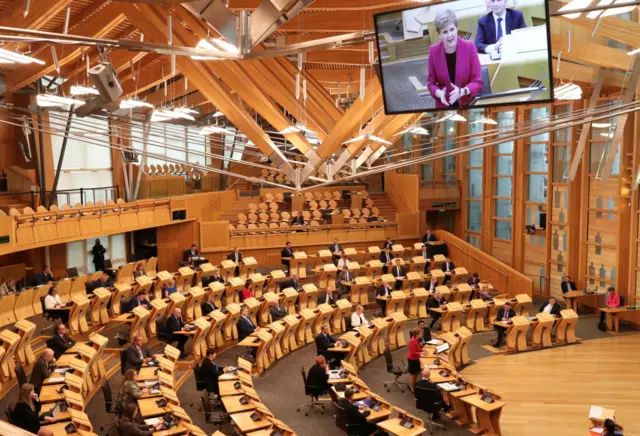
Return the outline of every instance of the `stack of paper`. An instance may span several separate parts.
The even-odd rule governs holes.
[[[440,383],[436,385],[447,392],[451,392],[460,390],[459,386],[455,384],[447,382],[443,383]]]
[[[433,339],[431,340],[426,342],[426,344],[431,345],[438,345],[441,341],[438,339]]]

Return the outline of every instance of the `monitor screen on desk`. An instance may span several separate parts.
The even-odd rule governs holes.
[[[376,14],[374,18],[385,110],[386,114],[393,114],[442,110],[454,110],[494,106],[553,102],[552,56],[550,48],[549,13],[547,0],[455,0],[444,3]]]

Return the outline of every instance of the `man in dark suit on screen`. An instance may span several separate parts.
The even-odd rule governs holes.
[[[475,42],[478,53],[501,53],[502,49],[503,37],[511,33],[513,30],[527,27],[522,12],[512,9],[506,7],[507,0],[486,0],[487,8],[490,12],[478,20]]]

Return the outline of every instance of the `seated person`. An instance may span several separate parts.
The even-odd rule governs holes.
[[[322,326],[321,331],[315,338],[315,341],[317,353],[318,356],[323,356],[329,360],[330,354],[329,349],[335,345],[336,341],[330,334],[329,326],[325,324]]]
[[[509,322],[512,318],[516,316],[514,309],[511,307],[511,303],[507,301],[503,307],[499,309],[496,317],[496,321]],[[497,333],[497,337],[495,345],[497,348],[501,347],[503,342],[504,336],[506,332],[506,328],[502,326],[498,325],[493,325]]]
[[[354,403],[355,390],[351,387],[350,387],[345,390],[344,397],[338,400],[338,406],[344,410],[345,420],[345,424],[358,427],[357,433],[353,434],[364,435],[369,435],[373,433],[377,430],[376,424],[368,422],[367,418],[371,413],[370,409],[360,413],[359,407]]]
[[[249,336],[253,333],[259,331],[259,327],[254,324],[249,315],[249,310],[247,306],[243,306],[240,317],[237,324],[238,336],[238,340],[239,342]]]
[[[527,27],[524,18],[523,13],[515,9],[507,8],[507,0],[487,0],[486,3],[489,13],[479,18],[477,25],[477,33],[475,39],[475,43],[478,53],[484,53],[501,52],[503,44],[503,37],[514,30]]]
[[[144,270],[144,263],[142,262],[138,262],[136,265],[133,275],[134,280],[135,279],[139,277],[146,276],[146,272]]]
[[[185,353],[185,345],[188,340],[188,335],[181,334],[175,333],[183,330],[185,325],[184,321],[183,321],[180,308],[174,308],[173,313],[166,319],[167,340],[170,345],[174,342],[177,342],[177,347],[181,353],[181,357],[184,357]]]
[[[154,433],[152,429],[159,430],[163,427],[161,422],[152,427],[150,427],[145,424],[138,424],[138,406],[134,403],[130,403],[124,408],[118,420],[118,432],[120,436],[153,436]]]
[[[251,288],[252,282],[250,279],[246,280],[243,288],[241,291],[241,301],[245,301],[246,299],[251,298],[255,296],[253,291]]]
[[[124,357],[123,371],[127,371],[131,369],[139,372],[143,364],[151,361],[154,357],[150,352],[148,348],[144,343],[144,338],[140,335],[136,335],[134,338],[133,344],[125,350]]]
[[[425,321],[421,319],[417,322],[417,327],[421,329],[422,330],[422,334],[420,338],[419,338],[422,345],[424,346],[426,342],[432,340],[431,329],[425,325]]]
[[[390,298],[392,290],[387,281],[382,281],[381,286],[377,288],[376,293],[376,299],[380,307],[381,311],[384,317],[386,314],[386,310],[387,300]]]
[[[0,296],[4,296],[8,295],[12,293],[16,293],[17,291],[14,279],[9,281],[5,282],[0,285]]]
[[[486,284],[482,284],[482,282],[479,286],[478,293],[476,297],[485,301],[489,301],[493,300],[493,296],[490,291],[489,286]]]
[[[290,241],[286,241],[286,246],[282,249],[281,254],[281,259],[282,263],[285,267],[288,275],[289,272],[290,266],[290,258],[293,258],[293,251],[292,244]]]
[[[363,325],[368,325],[369,323],[365,317],[364,314],[364,310],[363,306],[357,304],[355,312],[352,313],[351,318],[351,324],[353,329],[355,329],[360,326]]]
[[[205,384],[207,392],[219,395],[219,377],[225,372],[227,372],[227,368],[223,366],[219,366],[215,361],[217,354],[216,348],[208,348],[206,352],[206,356],[201,365],[199,375],[199,381],[203,384]]]
[[[328,381],[329,379],[329,369],[325,357],[320,355],[315,358],[315,364],[310,369],[308,373],[306,383],[311,389],[311,390],[315,395],[317,397],[327,393],[330,388]]]
[[[444,409],[448,409],[443,399],[439,388],[429,380],[431,370],[426,366],[422,371],[422,376],[421,380],[417,381],[414,386],[414,394],[416,402],[416,408],[424,411],[433,413],[433,420],[437,420],[439,416],[438,410]]]
[[[177,287],[174,280],[170,279],[164,286],[162,294],[163,294],[163,298],[167,298],[172,294],[176,292],[177,292]]]
[[[333,244],[329,245],[328,248],[329,250],[332,254],[332,260],[337,267],[337,263],[340,258],[343,251],[341,244],[338,243],[338,239],[334,237]]]
[[[67,333],[66,327],[64,323],[60,323],[55,326],[55,331],[50,341],[50,345],[54,352],[54,357],[57,359],[76,344],[76,341],[71,338]]]
[[[618,427],[613,419],[607,418],[604,422],[604,431],[603,436],[623,436],[622,432],[618,431]]]
[[[422,239],[423,244],[425,244],[429,242],[433,242],[437,241],[437,239],[430,229],[427,229]]]
[[[35,434],[41,429],[40,421],[45,419],[48,423],[56,421],[53,417],[42,417],[40,414],[41,404],[32,384],[28,383],[24,383],[20,388],[19,398],[17,403],[12,407],[11,415],[15,426]]]
[[[43,271],[37,275],[36,279],[36,283],[38,286],[53,282],[54,278],[50,268],[48,267],[50,266],[45,265]]]
[[[29,382],[33,385],[35,392],[39,394],[45,380],[50,377],[55,368],[55,363],[54,350],[47,348],[43,353],[36,361],[33,368]]]
[[[393,258],[394,258],[392,253],[391,252],[391,248],[385,248],[383,252],[380,254],[380,258],[379,259],[383,266],[382,267],[382,273],[386,275],[389,271],[389,267],[391,266],[391,262]]]
[[[271,318],[271,322],[280,320],[280,319],[284,318],[287,314],[286,310],[280,305],[278,300],[270,301],[270,305],[269,312]]]
[[[554,297],[550,297],[552,298],[549,298],[548,302],[541,305],[540,308],[539,313],[548,313],[553,316],[560,317],[560,313],[562,309],[560,305],[556,303],[556,299]]]
[[[440,318],[442,313],[440,313],[429,309],[442,308],[442,309],[446,308],[447,300],[436,290],[435,293],[428,296],[427,303],[426,302],[427,311],[432,318],[429,328],[433,329],[435,325]]]
[[[208,295],[208,299],[201,304],[201,307],[202,315],[205,316],[209,315],[212,312],[217,309],[214,302],[214,298],[212,293],[211,293],[209,294]]]
[[[61,320],[62,323],[67,323],[69,319],[69,310],[57,310],[53,311],[52,309],[56,309],[65,308],[66,306],[61,300],[59,295],[57,286],[53,285],[49,290],[47,295],[44,299],[44,307],[46,311],[51,310],[50,315]]]
[[[433,276],[428,284],[428,285],[426,290],[433,293],[434,292],[436,292],[436,288],[439,286],[437,278],[434,277]]]
[[[456,266],[455,265],[450,258],[447,257],[441,268],[441,269],[445,274],[444,281],[443,279],[443,284],[445,284],[449,281],[451,280],[451,276],[455,273],[455,270]]]
[[[341,255],[340,253],[339,259],[337,263],[337,266],[338,270],[342,270],[344,267],[348,267],[350,262],[346,255],[343,252]]]
[[[201,256],[195,244],[192,244],[190,249],[184,252],[183,259],[183,261],[187,261],[188,263],[188,259],[191,258],[192,260],[197,259]]]
[[[305,221],[302,212],[299,211],[296,216],[292,219],[291,224],[292,225],[304,225],[305,223]]]
[[[110,288],[114,285],[108,274],[103,272],[101,276],[97,280],[89,282],[85,284],[86,291],[89,293],[93,293],[94,290],[98,288]]]
[[[620,298],[616,291],[614,287],[609,287],[606,294],[605,303],[605,307],[610,308],[616,308],[620,307]],[[600,324],[603,324],[605,321],[605,317],[606,313],[601,311],[600,316]]]
[[[336,285],[340,287],[341,292],[340,293],[340,297],[345,294],[350,293],[350,288],[347,284],[351,283],[354,279],[353,274],[349,270],[347,266],[344,266],[338,276]]]
[[[183,283],[182,289],[180,292],[182,295],[186,297],[189,296],[189,292],[191,288],[191,282],[188,280],[184,280]]]
[[[141,306],[148,310],[151,308],[150,302],[147,300],[146,296],[147,296],[146,292],[139,292],[136,296],[131,298],[127,303],[123,305],[123,312],[132,312],[136,307]]]
[[[326,288],[325,292],[320,294],[317,299],[317,305],[326,304],[332,305],[336,304],[336,298],[331,288]]]
[[[468,277],[467,283],[470,287],[474,288],[478,288],[480,283],[479,274],[476,272],[472,274],[474,275]]]
[[[405,271],[401,264],[401,259],[396,259],[395,266],[394,265],[391,271],[392,275],[396,278],[395,287],[396,291],[402,289],[403,284],[403,280],[405,277]]]
[[[209,287],[210,284],[215,282],[224,283],[224,279],[221,277],[220,272],[218,268],[215,268],[215,269],[212,275],[206,277],[202,277],[201,281],[202,283],[202,287],[205,288]]]
[[[561,283],[561,291],[564,295],[568,292],[578,290],[574,281],[572,281],[570,276],[565,276],[565,280]]]
[[[279,285],[281,291],[287,288],[292,288],[297,291],[299,291],[300,287],[300,282],[299,275],[295,274],[289,279],[281,281]]]

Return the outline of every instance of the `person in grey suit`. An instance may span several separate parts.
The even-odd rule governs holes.
[[[336,265],[337,265],[338,260],[340,259],[340,255],[343,251],[342,245],[338,243],[338,239],[334,237],[333,244],[329,245],[328,248],[329,250],[332,254],[332,258],[335,266]]]
[[[349,271],[347,266],[344,266],[337,279],[337,285],[339,285],[341,290],[340,295],[341,296],[350,292],[350,287],[345,283],[351,283],[354,279],[354,274]]]
[[[269,313],[271,317],[271,321],[277,321],[285,317],[287,314],[286,310],[279,304],[278,300],[275,300],[270,303],[271,307],[269,309]]]
[[[133,344],[125,350],[125,358],[123,366],[123,371],[125,372],[130,369],[134,369],[137,373],[139,371],[143,364],[153,360],[153,356],[146,345],[145,346],[143,336],[137,335],[134,338]]]
[[[54,351],[48,347],[41,356],[36,361],[31,375],[30,382],[34,387],[35,392],[39,394],[43,385],[43,383],[52,373],[55,367]]]

